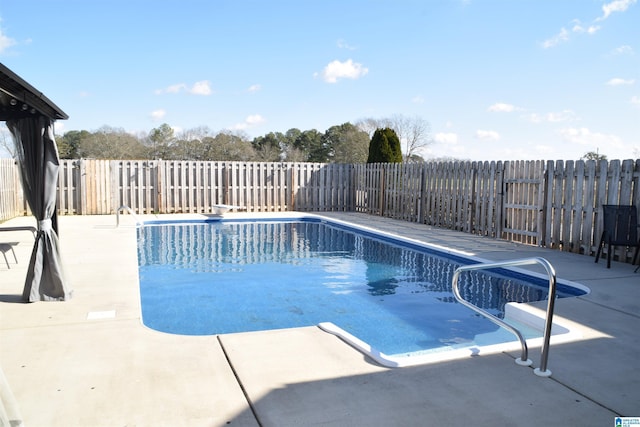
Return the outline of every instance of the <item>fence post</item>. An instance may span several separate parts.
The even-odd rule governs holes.
[[[546,247],[547,235],[547,209],[548,195],[549,175],[548,162],[546,166],[544,161],[541,162],[542,173],[540,179],[540,193],[538,198],[539,202],[538,207],[538,247]]]
[[[467,166],[470,170],[469,196],[467,210],[468,208],[468,218],[467,218],[469,230],[470,233],[477,233],[476,222],[476,215],[475,215],[477,203],[478,196],[477,189],[478,171],[478,167],[477,162],[473,161],[471,162],[467,162]]]
[[[289,163],[288,164],[289,185],[288,183],[287,188],[289,192],[289,198],[288,196],[289,204],[289,210],[294,212],[296,208],[295,205],[296,200],[295,199],[295,192],[296,194],[295,187],[296,184],[295,179],[295,164]]]
[[[228,162],[224,162],[223,164],[222,162],[223,178],[223,186],[222,190],[223,194],[223,204],[229,204],[229,173],[230,173],[227,167]]]
[[[420,197],[418,207],[418,223],[423,224],[425,223],[425,215],[426,195],[427,191],[426,184],[426,163],[419,164],[421,169],[420,174],[420,182],[419,187]]]
[[[498,200],[496,204],[499,207],[496,210],[496,238],[501,238],[505,224],[504,221],[506,215],[505,200],[505,194],[507,190],[504,178],[505,169],[511,165],[509,161],[501,162],[503,161],[498,161],[496,165],[496,190],[498,190]]]
[[[156,196],[155,205],[156,203],[155,211],[159,213],[165,213],[163,207],[163,190],[165,186],[162,170],[163,168],[163,160],[159,159],[155,161],[156,172],[155,176],[156,186]]]
[[[380,216],[384,216],[384,210],[385,188],[385,169],[384,164],[379,164],[380,165],[379,198],[379,214]]]
[[[110,184],[110,192],[109,196],[111,201],[111,205],[116,213],[117,210],[122,204],[119,199],[119,182],[118,165],[119,161],[115,160],[111,160],[108,162],[109,166],[109,173],[108,173]]]
[[[76,170],[76,175],[77,201],[78,204],[77,209],[78,214],[82,215],[86,213],[86,173],[85,160],[81,158],[78,162],[78,167]]]

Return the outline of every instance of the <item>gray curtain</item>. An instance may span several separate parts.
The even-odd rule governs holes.
[[[52,220],[55,216],[56,208],[56,189],[58,177],[59,159],[53,132],[53,121],[43,115],[12,120],[7,120],[6,124],[13,136],[21,169],[24,192],[32,212],[38,221],[38,231],[28,270],[22,297],[25,302],[67,300],[72,297],[72,290],[66,283],[61,259],[57,232],[52,226]]]

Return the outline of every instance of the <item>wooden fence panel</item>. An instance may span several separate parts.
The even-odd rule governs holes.
[[[398,214],[400,211],[398,205],[401,201],[400,195],[402,182],[398,180],[399,171],[401,164],[399,163],[394,163],[387,165],[382,165],[385,170],[383,188],[384,195],[383,204],[383,208],[384,216],[392,218],[398,218]]]
[[[369,213],[370,206],[369,199],[369,187],[368,187],[370,175],[368,172],[366,164],[356,164],[354,167],[354,179],[353,183],[354,187],[354,211],[356,212]]]
[[[291,196],[292,200],[291,209],[293,210],[308,211],[310,206],[309,199],[309,195],[306,189],[308,182],[308,177],[311,173],[310,171],[313,165],[309,163],[296,164],[292,169],[292,185]]]
[[[149,214],[158,212],[160,207],[157,203],[159,198],[157,182],[159,173],[156,162],[152,161],[132,160],[127,160],[123,161],[109,161],[110,170],[104,174],[110,176],[111,197],[112,203],[100,213],[105,214],[112,213],[120,207],[125,206],[131,208],[134,212],[142,214]]]
[[[79,169],[77,160],[61,160],[59,169],[58,178],[57,196],[58,212],[59,215],[72,215],[77,213],[78,203],[77,197],[79,193],[77,190],[79,175],[78,173]]]
[[[590,255],[595,254],[602,232],[602,204],[638,204],[640,176],[640,162],[631,160],[620,161],[616,160],[608,162],[603,160],[598,162],[592,161],[567,161],[547,162],[547,192],[544,208],[546,212],[546,230],[545,243],[546,247]],[[632,253],[628,248],[616,248],[614,256],[621,260],[630,260]]]
[[[544,163],[539,161],[512,161],[504,163],[503,186],[502,195],[503,199],[504,225],[502,229],[502,237],[508,240],[535,245],[542,240],[543,233],[541,208],[544,194]]]
[[[478,173],[476,176],[476,203],[474,229],[476,234],[492,237],[498,237],[501,231],[503,214],[502,197],[502,190],[503,166],[502,162],[486,161],[478,164]]]
[[[112,211],[111,202],[111,184],[108,173],[110,169],[108,161],[102,160],[83,160],[79,160],[80,166],[80,183],[79,187],[81,194],[81,203],[82,209],[81,213],[91,215],[107,213]]]
[[[19,168],[14,160],[9,158],[2,158],[0,161],[0,221],[7,220],[25,214],[24,204],[23,191],[19,174]]]
[[[291,175],[295,184],[290,192],[295,200],[292,209],[303,211],[344,211],[354,204],[353,198],[358,199],[356,211],[360,211],[360,206],[365,206],[367,197],[363,197],[355,188],[353,182],[366,176],[363,172],[362,165],[334,164],[306,163],[286,165],[292,170]]]

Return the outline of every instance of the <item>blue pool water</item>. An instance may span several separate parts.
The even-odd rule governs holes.
[[[187,223],[166,223],[140,227],[138,231],[138,250],[142,315],[144,324],[151,328],[168,333],[191,335],[209,335],[308,326],[330,321],[385,354],[402,354],[439,348],[464,346],[477,341],[487,333],[495,340],[496,325],[456,302],[451,292],[451,280],[455,267],[472,262],[460,256],[446,255],[421,246],[315,219],[291,221],[203,221]],[[546,280],[502,270],[497,272],[474,272],[460,276],[460,288],[465,298],[499,317],[503,317],[505,303],[537,301],[547,298]],[[582,292],[574,288],[559,285],[559,297],[570,296]],[[505,331],[498,340],[512,341],[514,337]]]

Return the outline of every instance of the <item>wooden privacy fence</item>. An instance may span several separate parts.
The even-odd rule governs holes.
[[[636,205],[640,204],[640,160],[590,161],[555,161],[455,162],[412,164],[355,165],[355,210],[419,223],[588,255],[594,253],[602,232],[602,204]],[[616,257],[621,260],[630,260],[632,252],[622,247],[617,249]]]
[[[351,181],[353,165],[339,164],[299,163],[225,162],[179,161],[64,160],[61,164],[59,179],[59,214],[112,214],[121,206],[127,206],[137,213],[213,213],[212,206],[218,204],[235,205],[246,211],[255,212],[300,210],[305,211],[348,210],[351,206]]]
[[[502,207],[503,200],[502,196],[503,174],[506,162],[436,162],[420,164],[400,164],[356,165],[356,211],[379,215],[487,236],[500,237],[503,227],[500,222],[504,214]]]
[[[417,164],[359,164],[353,165],[306,163],[86,160],[61,160],[58,194],[58,214],[111,214],[124,204],[137,213],[211,213],[214,204],[236,205],[249,212],[284,211],[355,211],[577,253],[593,254],[601,233],[601,206],[605,204],[638,205],[640,201],[640,160],[575,161],[433,162]],[[14,160],[0,159],[0,220],[24,214],[26,210]],[[616,254],[620,260],[630,260],[630,252],[621,247]]]

